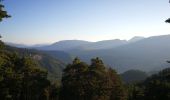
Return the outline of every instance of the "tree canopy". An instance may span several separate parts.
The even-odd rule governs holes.
[[[91,65],[85,64],[87,63],[81,62],[77,57],[73,62],[73,63],[68,65],[64,70],[63,76],[62,79],[61,96],[61,100],[70,100],[68,99],[77,100],[126,100],[126,96],[124,88],[119,76],[116,72],[115,70],[108,68],[107,69],[101,59],[97,58],[91,60]]]
[[[128,94],[129,94],[128,96],[129,100],[170,100],[170,68],[166,68],[168,69],[165,69],[161,71],[157,74],[152,75],[152,76],[147,78],[146,80],[142,82],[137,84],[129,85]]]
[[[165,21],[165,22],[170,23],[170,18]]]
[[[170,23],[170,18],[165,21],[165,22]],[[169,2],[170,4],[170,1]]]
[[[40,69],[39,64],[31,58],[26,56],[19,56],[17,53],[6,50],[6,48],[2,41],[2,44],[0,44],[0,86],[0,99],[5,100],[46,100],[48,92],[46,92],[47,88],[50,86],[50,82],[47,78],[47,71]]]
[[[2,3],[3,0],[0,0],[0,20],[1,22],[3,18],[7,18],[12,17],[6,13],[8,12],[4,10],[4,5]]]

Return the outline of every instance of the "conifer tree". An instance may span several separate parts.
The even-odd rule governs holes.
[[[2,3],[3,0],[0,0],[0,20],[1,22],[3,18],[7,18],[11,16],[6,13],[8,12],[4,10],[4,5]]]
[[[61,94],[60,96],[61,100],[70,100],[68,99],[75,100],[126,100],[126,97],[123,85],[118,75],[114,70],[106,68],[102,60],[97,57],[97,58],[91,60],[91,64],[89,65],[85,64],[87,63],[82,62],[77,58],[76,57],[72,64],[69,64],[64,70],[62,81]]]

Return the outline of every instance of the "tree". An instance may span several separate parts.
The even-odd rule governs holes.
[[[73,63],[68,65],[64,70],[62,79],[61,96],[61,100],[69,100],[67,99],[76,100],[125,100],[125,93],[124,88],[119,76],[118,75],[114,70],[106,68],[102,60],[97,57],[97,58],[91,60],[91,64],[89,65],[85,64],[87,63],[81,62],[77,57],[73,62]]]
[[[0,49],[3,49],[4,48],[4,44],[0,39]],[[0,34],[0,38],[1,40],[1,36]]]
[[[108,85],[110,89],[110,99],[108,100],[127,100],[127,94],[124,86],[120,77],[115,70],[114,70],[110,68],[109,67],[107,74],[108,72],[109,81],[109,85]]]
[[[166,68],[168,69],[165,69],[159,72],[159,73],[152,76],[146,80],[144,84],[145,86],[145,100],[169,100],[170,98],[170,68]]]
[[[3,9],[4,7],[4,5],[2,3],[3,0],[0,0],[0,22],[1,22],[3,18],[7,18],[12,17],[6,13],[8,12]],[[3,44],[1,40],[0,41],[0,49],[1,49]],[[0,40],[2,38],[1,34],[0,36]]]
[[[47,71],[40,69],[39,65],[31,58],[25,56],[24,54],[22,57],[13,52],[2,48],[6,47],[2,41],[0,41],[0,100],[49,100],[49,94],[48,96],[49,91],[48,90],[50,86],[50,82],[51,81],[47,80]],[[3,18],[7,18],[10,17],[4,9],[4,5],[2,5],[2,0],[0,0],[0,20],[1,22]],[[1,34],[0,37],[1,39]]]
[[[170,18],[165,21],[165,22],[170,23]],[[170,1],[169,2],[170,4]]]
[[[87,93],[86,90],[87,81],[86,80],[86,74],[88,70],[88,65],[86,63],[82,62],[77,58],[75,58],[72,64],[69,64],[64,70],[62,80],[62,85],[61,96],[61,100],[70,100],[68,99],[77,100],[86,100],[84,99]]]
[[[3,50],[0,50],[0,91],[0,99],[5,100],[46,100],[45,97],[45,90],[50,84],[48,80],[47,79],[47,72],[39,68],[38,64],[35,62],[30,58],[26,57],[22,57],[22,58],[16,54],[15,53]],[[43,97],[45,98],[40,98]]]
[[[136,84],[132,84],[128,86],[128,100],[170,100],[170,68],[167,68],[161,71],[157,74],[155,74],[149,77],[144,81],[140,83]]]
[[[0,20],[1,22],[3,18],[7,18],[12,17],[6,13],[8,12],[3,9],[4,7],[4,5],[2,3],[3,0],[0,0]]]
[[[137,84],[128,84],[127,88],[128,94],[128,99],[126,100],[146,100],[144,98],[145,94],[144,96],[144,90],[143,86],[139,83]]]
[[[170,18],[165,21],[165,22],[170,23]]]

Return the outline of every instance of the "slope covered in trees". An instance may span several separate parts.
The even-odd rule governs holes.
[[[168,69],[165,69],[161,71],[157,74],[155,74],[148,78],[144,81],[135,85],[129,85],[128,92],[129,95],[128,95],[129,100],[169,100],[170,98],[170,68],[166,68]]]
[[[59,80],[61,79],[62,71],[65,68],[66,64],[67,63],[63,62],[62,61],[57,59],[57,57],[55,58],[45,52],[36,50],[29,49],[25,49],[17,48],[5,45],[4,46],[5,49],[4,50],[8,52],[14,52],[18,54],[18,56],[23,57],[27,56],[28,57],[32,58],[35,61],[41,66],[39,67],[48,71],[48,78],[51,80],[57,80],[55,79]]]
[[[43,69],[34,57],[28,55],[31,53],[27,52],[28,53],[21,52],[25,55],[17,54],[14,49],[8,50],[11,48],[5,46],[2,41],[0,44],[0,99],[5,100],[153,100],[169,100],[170,98],[170,69],[165,69],[141,82],[133,84],[129,84],[125,87],[121,80],[120,76],[116,72],[115,70],[106,67],[101,59],[97,58],[91,60],[91,65],[87,64],[81,61],[77,57],[72,63],[67,65],[63,72],[62,80],[61,81],[61,85],[54,85],[47,79],[48,71]],[[136,74],[140,71],[135,71]]]
[[[15,53],[7,51],[3,48],[5,47],[1,41],[0,48],[0,90],[0,99],[5,100],[40,100],[44,96],[45,98],[45,90],[50,84],[50,83],[47,79],[47,72],[44,70],[40,69],[38,64],[30,58],[25,56],[26,57],[21,57],[19,56]]]
[[[1,41],[0,58],[0,99],[5,100],[59,100],[57,99],[64,100],[113,100],[111,99],[120,100],[126,100],[126,94],[125,89],[118,75],[114,70],[106,68],[103,62],[99,58],[93,59],[91,65],[87,65],[86,63],[82,62],[78,59],[75,59],[72,64],[69,64],[64,70],[63,76],[62,79],[61,90],[57,89],[56,86],[52,85],[51,84],[49,80],[47,79],[48,71],[41,68],[40,64],[38,63],[36,59],[40,59],[39,56],[35,59],[34,54],[28,51],[23,50],[6,46]],[[46,61],[45,59],[43,62]]]

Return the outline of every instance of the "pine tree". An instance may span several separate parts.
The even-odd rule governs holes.
[[[77,58],[73,61],[73,63],[68,65],[64,70],[63,76],[62,79],[61,98],[61,100],[70,100],[68,99],[75,100],[125,100],[126,95],[125,94],[124,88],[119,76],[117,74],[114,70],[106,68],[102,60],[98,58],[92,59],[91,61],[91,65],[87,65],[86,63],[82,62]]]
[[[8,12],[3,9],[4,7],[4,5],[2,3],[3,0],[0,0],[0,20],[1,22],[3,18],[7,18],[12,17],[6,13]]]

